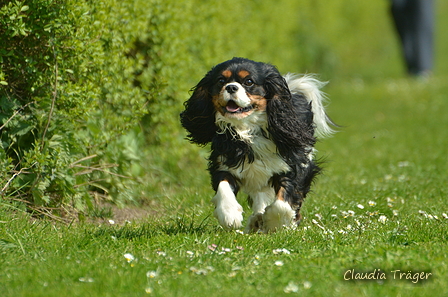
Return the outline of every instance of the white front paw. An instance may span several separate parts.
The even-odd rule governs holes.
[[[212,201],[215,206],[214,216],[218,219],[219,223],[226,229],[236,229],[241,228],[243,218],[242,214],[243,210],[242,206],[238,203],[232,189],[227,181],[221,181],[218,187],[217,192]]]
[[[228,204],[222,205],[224,204],[219,204],[214,211],[214,215],[218,220],[221,226],[226,229],[238,229],[242,227],[243,216],[242,215],[243,210],[242,206],[235,201],[235,203]]]

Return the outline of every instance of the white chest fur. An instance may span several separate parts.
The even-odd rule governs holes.
[[[249,163],[247,159],[239,166],[235,168],[230,168],[224,165],[225,161],[223,155],[222,157],[220,169],[231,173],[241,181],[242,190],[250,195],[258,192],[268,185],[269,179],[275,174],[289,171],[290,168],[278,153],[275,143],[271,140],[267,138],[261,133],[262,129],[266,131],[267,119],[265,112],[255,112],[243,121],[233,121],[226,118],[219,114],[216,117],[216,122],[220,129],[221,133],[228,131],[235,137],[241,139],[249,144],[254,154],[254,161]],[[232,129],[229,131],[230,125]]]
[[[223,164],[220,169],[228,171],[231,173],[241,181],[242,190],[248,194],[258,193],[262,188],[267,186],[270,178],[275,174],[286,172],[290,169],[288,166],[277,152],[275,144],[270,140],[261,135],[257,136],[253,136],[252,141],[250,145],[254,154],[254,161],[250,163],[246,159],[241,166],[234,168],[229,168]]]

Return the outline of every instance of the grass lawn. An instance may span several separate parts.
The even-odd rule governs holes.
[[[221,229],[212,214],[213,210],[210,200],[213,195],[205,168],[206,149],[201,154],[185,156],[183,163],[173,158],[170,167],[164,167],[167,183],[152,191],[149,215],[129,223],[82,223],[64,224],[33,218],[0,199],[0,296],[216,296],[448,296],[448,207],[446,201],[448,194],[448,115],[448,81],[445,56],[448,44],[444,38],[438,45],[439,57],[434,76],[427,79],[402,78],[397,68],[399,61],[394,52],[389,78],[332,78],[325,90],[331,98],[329,115],[343,127],[334,137],[318,142],[319,156],[325,160],[325,171],[317,180],[302,209],[304,220],[298,228],[267,235],[256,234],[246,235],[236,231],[227,232]],[[369,71],[377,66],[367,61],[359,67]],[[243,202],[246,219],[250,214],[247,204]],[[361,277],[376,278],[368,280],[353,280]],[[448,18],[439,18],[444,25]]]
[[[446,134],[448,104],[446,78],[437,76],[427,80],[397,79],[366,83],[357,80],[329,85],[328,91],[331,95],[330,115],[344,127],[340,133],[318,144],[320,155],[326,159],[326,171],[317,181],[303,208],[305,219],[298,229],[284,231],[270,235],[245,235],[238,232],[225,232],[217,226],[209,200],[213,194],[207,183],[196,189],[189,188],[159,201],[159,213],[142,221],[123,224],[79,224],[65,225],[31,218],[19,211],[2,206],[0,210],[0,285],[2,296],[188,296],[206,296],[212,294],[223,296],[277,296],[298,294],[302,296],[413,296],[448,296],[447,193],[447,156],[448,138]],[[351,280],[366,275],[377,280]]]

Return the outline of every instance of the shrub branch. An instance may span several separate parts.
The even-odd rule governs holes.
[[[51,106],[50,109],[46,126],[43,132],[41,149],[42,151],[44,147],[46,134],[48,130],[51,120],[54,111],[55,103],[58,93],[57,91],[58,87],[58,64],[56,52],[53,43],[52,48],[53,52],[55,61],[55,73],[54,84],[54,88]]]

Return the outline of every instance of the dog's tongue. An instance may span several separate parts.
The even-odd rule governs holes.
[[[240,106],[239,106],[232,100],[231,100],[227,103],[226,108],[226,110],[230,112],[238,112],[236,111],[240,110]]]

